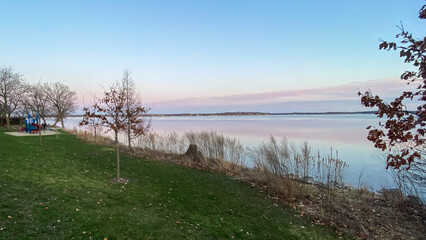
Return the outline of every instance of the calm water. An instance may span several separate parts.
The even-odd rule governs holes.
[[[385,171],[385,162],[380,155],[380,151],[376,150],[366,138],[367,132],[366,127],[370,125],[378,126],[378,120],[374,115],[366,114],[361,115],[352,114],[348,115],[304,115],[282,116],[230,116],[208,117],[152,117],[152,130],[158,133],[176,132],[181,134],[192,131],[207,131],[212,130],[230,137],[238,138],[245,146],[254,147],[267,140],[269,136],[284,137],[296,144],[306,140],[315,152],[329,153],[331,147],[338,152],[340,159],[348,163],[349,167],[346,173],[345,182],[358,186],[360,174],[362,184],[377,190],[383,187],[392,187],[392,177]],[[81,118],[68,118],[65,122],[66,127],[71,129],[77,126]]]

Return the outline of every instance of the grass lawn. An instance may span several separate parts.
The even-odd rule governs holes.
[[[182,167],[172,163],[147,160],[122,154],[121,175],[131,181],[127,184],[111,184],[110,179],[115,177],[115,151],[108,147],[101,147],[99,156],[95,156],[93,146],[77,139],[69,134],[61,134],[57,140],[55,136],[43,136],[43,146],[40,146],[38,137],[15,137],[4,134],[6,129],[0,128],[0,239],[189,239],[219,239],[223,238],[246,239],[333,239],[337,238],[334,233],[320,226],[313,226],[308,219],[299,217],[296,212],[281,204],[276,204],[264,195],[246,184],[232,179],[224,175]]]

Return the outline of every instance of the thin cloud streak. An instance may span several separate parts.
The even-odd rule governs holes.
[[[398,78],[389,78],[360,82],[356,82],[335,86],[308,89],[286,90],[257,93],[228,95],[226,96],[216,96],[200,98],[190,98],[146,103],[153,108],[153,113],[175,113],[186,112],[190,113],[211,112],[240,111],[281,112],[332,111],[364,111],[369,109],[361,108],[359,98],[356,93],[359,91],[363,92],[369,90],[385,98],[394,97],[398,95],[402,90],[413,88]]]

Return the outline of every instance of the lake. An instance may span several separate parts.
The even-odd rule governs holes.
[[[378,190],[384,187],[393,187],[392,178],[385,168],[386,164],[380,151],[376,150],[366,138],[368,131],[366,127],[370,125],[377,126],[379,121],[374,114],[331,114],[327,115],[270,115],[248,116],[211,116],[189,117],[151,117],[152,131],[163,133],[175,132],[181,134],[192,131],[208,131],[212,130],[240,140],[243,145],[250,147],[255,147],[265,141],[271,136],[280,138],[284,136],[289,140],[297,144],[307,140],[314,152],[318,151],[322,154],[330,153],[330,147],[335,153],[336,149],[340,159],[345,161],[349,166],[346,172],[344,181],[357,187],[360,183],[374,190]],[[65,120],[65,126],[70,129],[77,127],[81,118],[72,117]]]

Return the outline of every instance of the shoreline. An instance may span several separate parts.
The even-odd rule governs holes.
[[[142,117],[193,117],[216,116],[278,116],[301,115],[352,115],[371,114],[375,114],[377,111],[358,111],[356,112],[284,112],[280,113],[260,112],[233,112],[211,113],[176,113],[154,114],[147,114]],[[85,115],[78,114],[76,115],[71,115],[68,117],[82,117]]]

